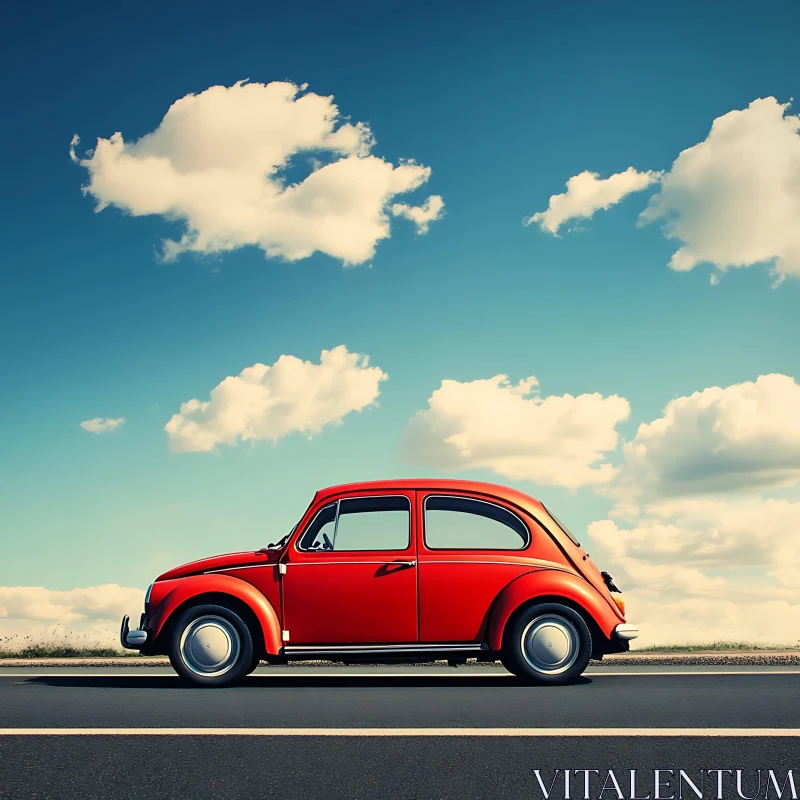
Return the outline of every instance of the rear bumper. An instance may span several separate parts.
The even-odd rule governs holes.
[[[639,629],[638,631],[638,626],[628,623],[624,623],[616,626],[613,634],[620,639],[627,641],[638,637]]]
[[[628,652],[630,649],[630,640],[638,636],[638,626],[627,623],[620,623],[614,629],[609,638],[602,637],[602,638],[593,642],[592,659],[601,659],[603,655],[615,654]]]
[[[148,637],[148,633],[145,629],[146,619],[146,615],[142,613],[139,628],[135,630],[129,630],[129,616],[125,615],[122,619],[120,633],[120,642],[123,648],[137,650],[141,649],[147,641]]]

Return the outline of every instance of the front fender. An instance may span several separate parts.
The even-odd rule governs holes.
[[[174,612],[185,602],[199,596],[207,594],[221,594],[231,596],[246,604],[253,613],[260,625],[267,654],[277,655],[282,647],[280,624],[275,610],[267,598],[250,583],[228,575],[218,574],[201,574],[158,583],[175,584],[167,590],[147,624],[150,635],[150,641],[155,641]]]
[[[590,615],[604,635],[610,638],[615,628],[623,619],[589,583],[569,572],[552,569],[539,569],[525,574],[514,580],[501,591],[494,603],[489,617],[487,642],[491,650],[498,651],[502,648],[504,631],[511,615],[522,605],[540,598],[562,598],[578,605]]]

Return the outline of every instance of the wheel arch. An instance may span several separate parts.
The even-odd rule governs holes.
[[[619,620],[606,602],[588,582],[568,572],[548,568],[527,573],[515,579],[500,592],[492,607],[489,619],[487,640],[490,650],[497,652],[501,651],[507,634],[520,614],[529,607],[549,602],[558,603],[573,609],[584,619],[592,636],[593,656],[604,652],[603,644],[609,640]]]
[[[278,654],[282,646],[280,625],[276,611],[266,597],[251,584],[230,576],[217,574],[192,576],[175,580],[176,586],[170,590],[160,603],[148,625],[152,639],[147,648],[148,653],[167,652],[168,643],[172,628],[179,617],[186,609],[199,605],[211,604],[225,606],[240,615],[250,629],[255,649],[259,656]]]

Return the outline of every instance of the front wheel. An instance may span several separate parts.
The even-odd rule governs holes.
[[[510,672],[534,682],[554,685],[568,683],[574,680],[585,670],[590,658],[592,646],[591,634],[585,620],[573,609],[557,603],[544,603],[526,608],[517,618],[507,636],[501,656],[502,663]]]
[[[181,614],[173,629],[170,644],[170,662],[178,674],[198,686],[211,687],[229,686],[241,682],[248,673],[254,657],[253,641],[249,628],[239,615],[224,606],[212,605],[202,605],[189,608]]]

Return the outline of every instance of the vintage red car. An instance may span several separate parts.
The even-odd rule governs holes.
[[[291,659],[344,661],[445,660],[454,665],[469,658],[498,661],[516,675],[539,682],[561,684],[578,677],[590,659],[626,650],[639,631],[625,620],[624,605],[610,576],[598,570],[568,530],[539,501],[511,488],[469,481],[415,479],[341,485],[318,491],[296,527],[279,541],[259,550],[216,556],[180,566],[160,575],[147,591],[139,629],[130,631],[127,615],[122,621],[121,644],[146,654],[168,654],[175,671],[197,685],[220,686],[238,683],[262,660],[278,665]]]

